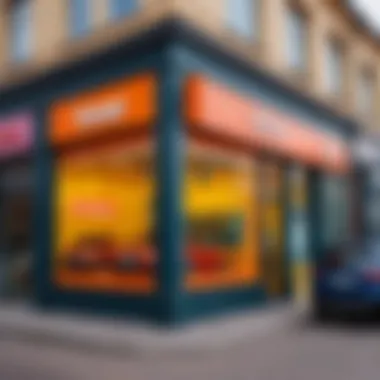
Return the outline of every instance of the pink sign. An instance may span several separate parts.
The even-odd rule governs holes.
[[[28,113],[19,114],[4,118],[0,118],[0,159],[7,158],[28,152],[32,148],[33,142],[33,134],[34,130],[33,125],[33,119],[32,115]]]

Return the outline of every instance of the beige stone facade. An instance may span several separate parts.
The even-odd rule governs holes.
[[[5,88],[22,82],[67,63],[103,49],[122,40],[128,39],[161,20],[175,16],[184,18],[231,51],[253,63],[261,65],[268,72],[329,106],[337,109],[339,113],[359,120],[370,130],[380,128],[376,120],[380,118],[380,108],[377,104],[380,90],[380,45],[370,33],[368,29],[359,23],[357,17],[344,6],[344,0],[260,0],[260,10],[258,20],[258,39],[246,39],[241,37],[226,25],[226,0],[139,0],[139,8],[132,16],[116,21],[109,19],[109,0],[91,0],[91,27],[87,35],[74,39],[70,34],[68,18],[68,0],[30,0],[32,4],[32,53],[29,59],[22,63],[12,62],[10,50],[9,10],[12,5],[12,0],[0,0],[0,85]],[[306,43],[307,66],[303,73],[298,73],[288,69],[285,57],[285,28],[287,9],[295,6],[305,14],[307,36]],[[342,44],[344,76],[342,91],[338,96],[333,96],[326,92],[324,55],[326,43],[331,38],[337,39]],[[357,106],[359,74],[364,70],[371,73],[374,85],[371,111],[361,115]]]

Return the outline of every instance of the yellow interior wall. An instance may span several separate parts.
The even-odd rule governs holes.
[[[154,225],[155,176],[149,168],[142,171],[138,169],[139,163],[147,161],[150,166],[152,159],[151,151],[147,148],[134,148],[128,145],[123,144],[99,149],[90,149],[77,153],[69,153],[58,158],[56,165],[56,185],[54,215],[55,239],[54,255],[56,272],[62,275],[63,281],[75,279],[76,273],[61,269],[60,259],[65,259],[80,238],[91,236],[105,236],[115,243],[120,253],[130,247],[135,248],[152,246],[150,239]],[[87,289],[107,290],[108,285],[113,290],[128,290],[130,285],[133,289],[138,288],[137,283],[148,289],[147,282],[151,284],[154,279],[145,279],[143,282],[131,273],[119,274],[107,273],[108,283],[104,279],[104,274],[100,269],[98,274],[88,275],[86,280],[82,273],[81,286]],[[116,285],[120,279],[121,283]]]
[[[187,218],[219,214],[240,214],[244,216],[243,238],[241,243],[232,248],[228,248],[230,254],[233,259],[228,270],[205,274],[189,271],[186,280],[187,287],[191,290],[207,290],[216,288],[255,284],[260,276],[258,252],[257,226],[256,221],[257,213],[255,171],[254,162],[251,157],[233,153],[227,154],[211,148],[200,149],[196,146],[189,149],[187,170],[185,176],[185,211]],[[194,160],[207,165],[223,161],[226,163],[217,168],[210,169],[207,178],[199,177],[191,168]]]

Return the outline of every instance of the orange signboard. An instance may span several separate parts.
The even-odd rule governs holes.
[[[318,131],[314,128],[294,119],[259,101],[235,93],[201,75],[195,74],[188,79],[185,96],[185,116],[191,128],[195,128],[212,135],[226,137],[231,140],[287,158],[301,161],[307,164],[323,167],[328,170],[341,172],[348,170],[350,159],[349,150],[345,143],[336,136],[330,135],[326,132]]]
[[[56,102],[52,107],[50,114],[50,138],[53,144],[62,144],[125,129],[148,127],[152,125],[157,113],[157,87],[156,78],[153,73],[145,73],[134,77],[125,79],[102,87],[96,90]]]

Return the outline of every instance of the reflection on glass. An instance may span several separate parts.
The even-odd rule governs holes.
[[[261,242],[264,272],[264,281],[267,292],[273,296],[281,295],[285,290],[285,280],[284,276],[285,266],[283,240],[283,232],[284,228],[283,221],[282,196],[282,173],[278,165],[269,162],[260,164],[261,179],[260,183],[261,189],[260,207],[261,213]]]
[[[155,178],[153,170],[153,154],[151,146],[147,144],[135,146],[125,142],[104,147],[83,149],[77,152],[64,154],[57,162],[57,188],[55,208],[56,221],[55,262],[55,281],[61,287],[79,290],[121,292],[153,292],[156,282],[156,267],[157,255],[155,241]]]
[[[257,240],[254,222],[255,208],[254,168],[252,158],[232,152],[225,153],[219,149],[210,149],[199,147],[194,144],[190,150],[187,166],[185,186],[186,240],[186,260],[188,271],[187,282],[192,289],[199,289],[214,288],[224,286],[235,286],[246,283],[252,283],[257,275],[257,253],[256,248]]]

